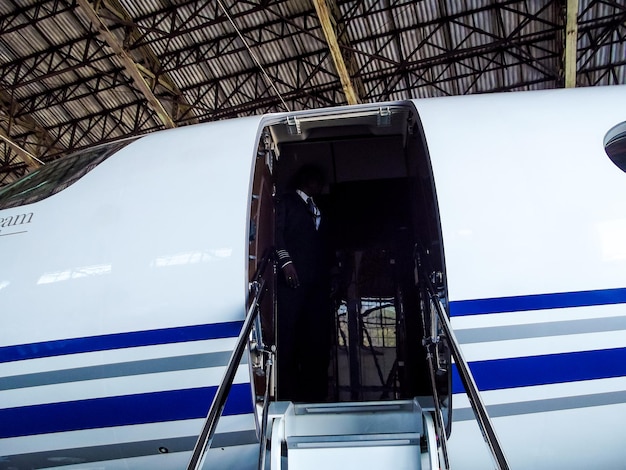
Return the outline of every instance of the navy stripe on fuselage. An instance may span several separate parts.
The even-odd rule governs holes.
[[[229,322],[179,327],[163,329],[120,333],[88,337],[76,338],[0,347],[0,363],[6,362],[72,354],[146,346],[203,340],[207,340],[234,337],[238,337],[243,321]]]
[[[518,296],[482,299],[455,301],[450,301],[450,317],[497,313],[550,309],[606,305],[626,303],[626,288],[586,291]]]
[[[205,418],[218,387],[199,388],[148,393],[28,406],[4,409],[0,409],[0,438],[7,438],[31,435],[120,426]],[[244,414],[253,412],[251,384],[246,383],[233,385],[225,406],[223,416]]]
[[[536,356],[510,358],[471,362],[470,367],[479,390],[484,391],[533,386],[626,376],[626,348],[616,348],[603,350],[584,351]],[[452,377],[453,393],[463,393],[464,390],[455,364]]]

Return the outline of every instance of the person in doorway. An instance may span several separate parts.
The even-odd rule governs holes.
[[[303,166],[295,175],[295,190],[286,192],[277,199],[275,243],[279,269],[277,295],[278,319],[278,399],[299,402],[324,402],[328,393],[328,368],[330,351],[332,319],[330,308],[330,259],[326,237],[325,220],[315,202],[315,198],[320,195],[324,184],[324,174],[320,168],[313,166]]]

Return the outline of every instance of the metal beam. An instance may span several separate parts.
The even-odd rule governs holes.
[[[74,7],[71,2],[60,0],[37,0],[32,2],[28,2],[28,5],[17,7],[13,1],[15,7],[13,11],[4,12],[0,17],[0,29],[3,34],[7,34],[31,27],[34,22],[50,19],[63,13],[71,11]],[[30,21],[22,21],[22,17],[26,17]]]
[[[29,170],[35,169],[44,163],[39,159],[48,154],[59,153],[63,150],[59,144],[46,129],[41,126],[32,115],[23,112],[20,104],[12,95],[0,89],[0,124],[0,139],[6,143],[27,165]],[[31,148],[36,148],[38,156],[26,150],[25,145]],[[9,163],[8,155],[4,155],[6,163]]]
[[[99,11],[105,9],[113,21],[124,28],[125,32],[124,42],[130,54],[139,59],[134,61],[139,71],[150,85],[154,92],[161,91],[161,102],[169,102],[172,106],[170,113],[178,124],[184,118],[186,124],[199,122],[193,114],[192,109],[182,92],[168,73],[164,73],[160,59],[154,51],[150,43],[142,44],[144,36],[130,14],[119,0],[102,0],[99,4]]]
[[[578,20],[578,16],[579,0],[567,0],[566,25],[566,31],[564,57],[564,68],[565,88],[571,88],[576,87],[577,59]]]
[[[107,44],[114,52],[137,87],[146,99],[150,107],[157,115],[166,128],[176,128],[176,124],[163,105],[156,97],[134,60],[126,51],[123,46],[111,32],[88,0],[77,0],[77,2],[83,12]]]
[[[332,11],[333,6],[336,11],[338,5],[332,0],[313,0],[314,5],[325,37],[332,56],[335,67],[340,79],[348,104],[356,104],[360,103],[360,99],[353,83],[345,61],[341,51],[335,27],[337,23],[335,16]],[[328,2],[334,2],[330,6]]]
[[[280,100],[282,104],[287,111],[291,111],[291,110],[283,98],[280,92],[276,86],[273,79],[268,74],[256,53],[254,52],[236,24],[228,11],[220,0],[217,0],[218,5],[230,23],[237,33],[240,39],[245,46],[248,53],[258,67],[268,87],[271,88],[276,95]]]
[[[26,163],[30,170],[37,168],[43,164],[39,159],[24,149],[16,143],[8,136],[5,134],[4,130],[0,129],[0,139],[7,143],[13,150],[16,154],[20,156],[25,163]]]

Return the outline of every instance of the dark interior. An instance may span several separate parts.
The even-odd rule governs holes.
[[[415,252],[418,245],[433,253],[433,265],[442,266],[441,247],[433,184],[424,144],[408,109],[399,109],[384,121],[377,115],[322,119],[294,124],[285,123],[271,127],[278,158],[274,174],[277,194],[289,187],[291,178],[301,165],[314,163],[324,169],[327,181],[324,192],[316,201],[331,227],[331,242],[339,267],[340,290],[334,301],[335,326],[328,401],[355,401],[403,398],[432,395],[425,350],[421,345],[427,323],[421,318],[420,295],[415,276]],[[441,392],[447,394],[448,380],[441,379]]]

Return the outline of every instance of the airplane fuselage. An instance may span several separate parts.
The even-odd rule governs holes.
[[[605,138],[611,129],[626,122],[626,86],[407,101],[236,119],[159,132],[87,154],[37,182],[37,174],[26,176],[37,184],[0,193],[0,468],[40,468],[73,464],[74,468],[184,468],[227,362],[245,314],[251,268],[250,220],[259,142],[268,131],[283,159],[282,168],[316,158],[335,169],[329,201],[339,201],[340,189],[382,181],[420,181],[428,194],[406,216],[417,220],[414,236],[430,243],[434,266],[444,277],[442,290],[455,330],[513,468],[619,468],[626,459],[626,448],[621,444],[626,410],[626,248],[626,176],[605,153]],[[258,452],[257,416],[249,360],[243,359],[209,455],[215,468],[256,468]],[[451,468],[487,468],[491,461],[462,388],[452,370]],[[83,163],[90,158],[94,164],[88,171]]]

